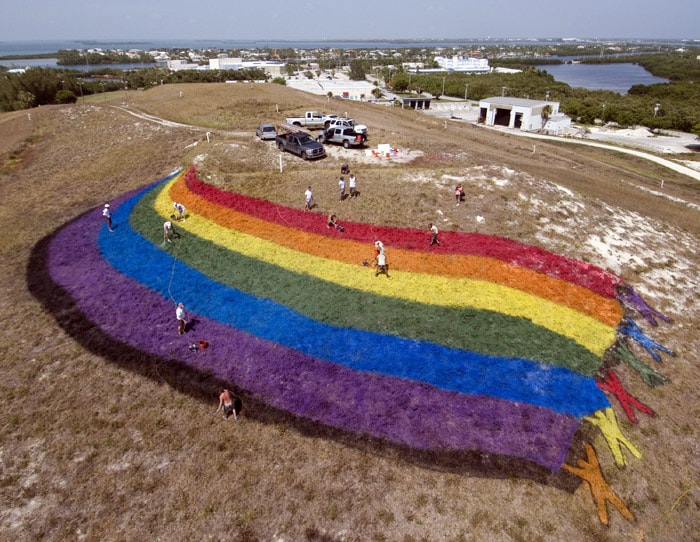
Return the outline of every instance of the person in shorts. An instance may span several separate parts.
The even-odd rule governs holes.
[[[220,390],[219,401],[219,405],[216,412],[222,411],[222,419],[227,419],[233,414],[235,419],[238,420],[239,418],[239,414],[236,407],[237,400],[228,389],[223,388]]]
[[[109,231],[111,232],[115,231],[112,228],[111,215],[110,204],[108,203],[104,206],[102,214],[104,218],[104,220],[107,225]]]
[[[173,218],[177,221],[180,221],[185,219],[186,211],[186,209],[184,205],[180,203],[176,202],[174,202],[173,206],[176,213],[175,218]]]
[[[187,314],[184,308],[184,303],[178,303],[176,310],[176,317],[178,324],[178,335],[182,335],[186,332],[187,322]]]
[[[434,245],[435,244],[440,245],[440,242],[438,238],[438,233],[439,233],[438,229],[436,225],[431,223],[429,226],[429,231],[431,234],[430,246]]]
[[[343,176],[340,176],[338,184],[339,186],[340,197],[340,201],[341,203],[344,201],[345,197],[345,192],[346,188],[345,181]]]
[[[375,277],[381,273],[385,274],[389,279],[388,269],[388,265],[385,252],[383,250],[378,253],[376,260],[377,266],[375,273]]]

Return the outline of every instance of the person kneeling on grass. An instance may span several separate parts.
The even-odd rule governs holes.
[[[169,221],[165,221],[163,226],[164,234],[164,241],[172,242],[171,241],[172,238],[180,238],[181,236],[174,228],[173,224]]]
[[[337,222],[337,217],[335,213],[331,213],[328,217],[327,227],[330,228],[335,227],[338,231],[343,232],[344,232],[344,227]]]
[[[177,214],[174,218],[177,221],[184,220],[185,218],[186,213],[186,209],[184,205],[180,203],[176,202],[174,202],[173,207]]]
[[[222,418],[227,419],[232,413],[237,421],[239,419],[239,415],[236,408],[236,400],[228,389],[221,388],[220,392],[219,401],[219,405],[216,412],[222,411]]]

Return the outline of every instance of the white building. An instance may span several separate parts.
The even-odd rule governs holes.
[[[284,73],[286,64],[282,63],[258,60],[252,61],[243,61],[242,58],[214,58],[209,60],[209,68],[213,70],[229,70],[252,69],[262,69],[265,73],[273,76],[277,76]]]
[[[449,71],[475,73],[488,73],[490,70],[488,59],[474,58],[467,58],[455,55],[449,58],[437,56],[434,60],[439,65],[442,70]]]
[[[205,66],[202,66],[198,64],[193,63],[189,63],[185,60],[176,59],[176,60],[167,60],[167,66],[171,71],[194,70],[204,70],[209,69]]]
[[[544,100],[534,100],[510,97],[492,97],[479,101],[479,121],[489,126],[501,126],[524,131],[545,131],[549,133],[558,134],[571,125],[571,118],[559,112],[560,103]],[[543,126],[544,117],[542,113],[546,105],[550,107],[547,124]]]

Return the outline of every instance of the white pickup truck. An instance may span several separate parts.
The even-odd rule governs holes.
[[[338,118],[338,115],[327,115],[318,111],[307,111],[303,116],[295,117],[286,117],[286,124],[297,126],[299,127],[314,128],[326,127],[333,119]]]
[[[347,127],[353,128],[356,133],[364,135],[366,141],[368,129],[367,126],[357,123],[354,118],[342,117],[336,117],[329,120],[325,125],[326,129],[334,128]]]

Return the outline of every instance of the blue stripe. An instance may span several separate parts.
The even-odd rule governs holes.
[[[120,222],[117,234],[109,233],[104,226],[98,240],[101,252],[110,265],[164,297],[184,302],[189,311],[318,358],[354,369],[428,383],[438,388],[461,393],[497,397],[512,401],[528,403],[580,418],[611,404],[597,387],[593,378],[579,374],[562,367],[556,367],[520,358],[504,358],[484,355],[425,342],[322,324],[284,306],[215,282],[200,272],[187,266],[137,232],[126,221]],[[135,206],[146,193],[156,187],[151,187],[122,204],[118,210],[120,216],[131,215]],[[176,256],[178,243],[187,243],[187,238],[166,246]]]

